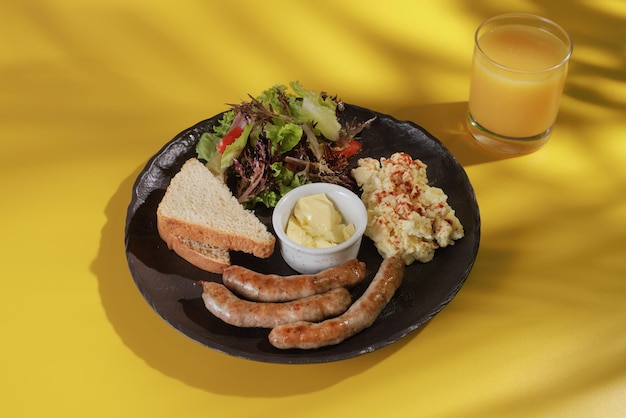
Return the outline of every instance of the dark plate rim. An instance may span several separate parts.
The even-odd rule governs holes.
[[[278,355],[255,352],[214,341],[198,332],[187,327],[174,319],[160,301],[155,300],[149,296],[149,285],[142,278],[142,272],[137,267],[137,262],[132,253],[130,246],[133,235],[131,223],[138,210],[146,201],[147,195],[141,191],[141,186],[152,181],[151,176],[154,171],[164,171],[172,161],[161,161],[170,153],[189,152],[189,147],[194,145],[199,131],[215,123],[222,113],[201,121],[182,131],[169,141],[155,154],[149,159],[133,184],[131,201],[128,206],[125,227],[125,249],[130,272],[137,287],[148,304],[164,320],[184,335],[206,346],[219,352],[244,359],[272,363],[295,364],[321,363],[343,360],[374,351],[397,341],[420,328],[438,314],[457,295],[473,268],[480,244],[481,217],[474,190],[464,169],[447,149],[444,144],[420,126],[409,121],[400,121],[394,117],[353,105],[345,104],[346,110],[360,114],[373,116],[391,126],[406,130],[410,138],[412,132],[424,138],[428,147],[432,147],[446,159],[446,163],[463,184],[464,198],[470,204],[472,213],[465,217],[472,222],[471,236],[466,235],[462,240],[471,240],[462,268],[445,296],[436,301],[434,306],[410,324],[376,341],[346,350],[334,350],[330,348],[314,350],[287,350]],[[369,328],[362,332],[367,333]]]

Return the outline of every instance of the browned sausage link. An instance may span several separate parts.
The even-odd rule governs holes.
[[[365,276],[366,269],[365,264],[353,258],[340,266],[333,267],[312,275],[294,275],[290,276],[266,275],[252,271],[241,266],[232,265],[225,269],[222,276],[222,281],[230,290],[247,299],[256,301],[271,302],[284,302],[325,292],[338,287],[350,287],[362,281]]]
[[[241,299],[235,295],[223,285],[215,282],[201,282],[203,289],[202,298],[207,309],[217,317],[229,324],[240,327],[272,328],[285,323],[304,320],[311,321],[319,321],[332,316],[338,315],[346,310],[351,305],[351,294],[344,288],[334,289],[328,292],[293,301],[282,303],[273,303],[253,302]]]
[[[273,328],[269,335],[270,344],[281,349],[297,348],[304,349],[312,349],[339,343],[372,325],[382,310],[389,302],[400,285],[404,276],[405,264],[400,257],[392,257],[384,260],[375,276],[363,295],[344,313],[340,316],[317,323],[302,321],[294,323],[290,323]]]

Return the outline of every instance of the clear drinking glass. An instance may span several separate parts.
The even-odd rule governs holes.
[[[557,24],[545,18],[529,14],[505,14],[488,19],[479,26],[475,33],[475,44],[472,67],[467,125],[472,136],[486,148],[509,154],[523,154],[537,150],[547,142],[551,133],[557,116],[568,67],[574,44],[567,32]]]

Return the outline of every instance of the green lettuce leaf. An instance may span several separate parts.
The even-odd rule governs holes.
[[[324,97],[320,94],[314,91],[305,89],[297,80],[289,84],[295,93],[302,97],[302,104],[300,109],[300,117],[303,118],[303,123],[312,122],[317,130],[327,139],[334,142],[338,139],[341,127],[336,115],[336,110],[337,104],[331,97]]]
[[[240,136],[231,144],[226,147],[221,157],[221,171],[223,172],[233,164],[233,159],[235,159],[239,156],[246,145],[254,124],[247,124]]]
[[[196,146],[196,151],[199,158],[204,160],[209,161],[213,160],[215,156],[219,153],[216,148],[222,137],[217,135],[214,133],[204,133],[200,138]]]
[[[274,208],[280,199],[280,195],[276,192],[269,189],[267,189],[262,191],[256,196],[252,199],[247,202],[245,206],[250,209],[254,207],[256,204],[260,203],[264,204],[268,208]]]
[[[216,149],[217,145],[226,134],[230,128],[235,117],[235,112],[231,110],[232,111],[227,111],[213,128],[212,132],[207,132],[201,135],[196,146],[196,151],[199,158],[208,161],[214,160],[219,151]]]
[[[300,141],[303,134],[303,130],[301,126],[291,123],[285,123],[281,125],[276,124],[265,126],[265,134],[271,142],[273,151],[280,155],[281,155],[293,149]]]
[[[275,207],[281,197],[291,190],[303,184],[301,176],[298,175],[284,166],[283,162],[277,162],[270,165],[270,176],[276,180],[275,184],[278,186],[278,190],[274,189],[265,189],[252,199],[246,203],[246,207],[250,208],[255,206],[257,203],[261,203],[270,208]]]
[[[284,165],[282,162],[277,162],[270,165],[272,173],[271,174],[273,178],[277,179],[276,183],[277,183],[279,187],[279,191],[281,196],[285,194],[289,191],[303,184],[301,177],[286,167]]]

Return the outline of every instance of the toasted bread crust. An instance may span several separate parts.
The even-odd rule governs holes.
[[[203,270],[213,273],[221,274],[226,267],[230,266],[230,258],[228,250],[220,248],[216,248],[214,254],[209,254],[205,252],[200,252],[192,246],[181,237],[173,234],[167,229],[162,227],[158,227],[159,234],[166,243],[169,249],[172,250],[179,256],[191,264]]]
[[[271,237],[269,241],[256,241],[248,237],[237,236],[217,230],[204,227],[197,225],[191,225],[177,219],[157,215],[157,226],[159,230],[166,230],[175,235],[186,237],[193,240],[203,242],[212,246],[245,252],[260,258],[267,258],[272,255],[275,247],[275,237]]]

